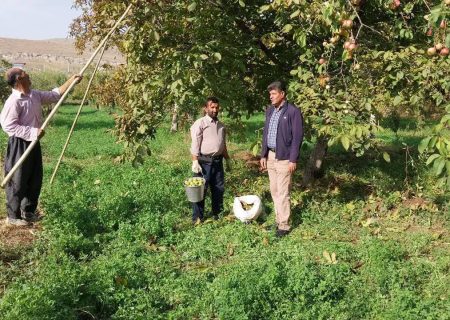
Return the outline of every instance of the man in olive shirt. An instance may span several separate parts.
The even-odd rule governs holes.
[[[214,219],[218,219],[219,214],[223,209],[224,179],[223,158],[227,159],[227,168],[230,164],[226,144],[226,131],[223,123],[218,120],[218,115],[220,107],[217,97],[208,97],[205,106],[205,116],[195,121],[190,130],[192,141],[191,145],[192,165],[192,170],[195,176],[199,176],[204,177],[206,181],[205,190],[205,195],[208,187],[211,187],[212,207],[212,215]],[[192,221],[196,224],[200,222],[204,219],[204,208],[205,202],[204,198],[201,202],[193,203],[193,210]]]

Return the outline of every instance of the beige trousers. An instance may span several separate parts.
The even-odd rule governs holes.
[[[272,198],[274,202],[276,218],[276,223],[279,230],[290,230],[289,218],[291,213],[290,204],[291,176],[291,174],[288,169],[289,160],[279,160],[275,159],[275,152],[269,151],[267,162],[267,166],[270,183],[270,189]]]

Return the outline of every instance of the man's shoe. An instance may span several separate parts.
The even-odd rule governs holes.
[[[219,215],[217,214],[213,214],[212,217],[212,219],[217,221],[218,219],[219,221]]]
[[[40,221],[42,217],[39,215],[35,213],[31,212],[26,212],[22,211],[21,214],[22,219],[28,222],[35,222]]]
[[[28,226],[29,224],[30,223],[22,219],[18,219],[7,217],[6,221],[8,225],[19,226]]]
[[[276,233],[276,237],[281,238],[289,234],[290,231],[288,230],[277,229]]]
[[[204,220],[200,218],[196,218],[198,219],[192,220],[192,224],[195,226],[196,226],[200,225],[203,221]]]

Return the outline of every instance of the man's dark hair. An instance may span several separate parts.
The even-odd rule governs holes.
[[[219,104],[219,102],[218,98],[214,97],[216,96],[211,96],[209,97],[208,97],[206,101],[205,106],[208,106],[209,102],[210,102],[214,103]]]
[[[9,69],[6,74],[6,81],[8,85],[14,88],[19,77],[22,74],[23,70],[18,68],[11,68],[13,69]]]
[[[286,85],[281,81],[274,81],[276,82],[272,82],[267,88],[268,91],[276,90],[285,92],[286,94]]]

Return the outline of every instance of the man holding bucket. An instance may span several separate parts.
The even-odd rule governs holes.
[[[220,107],[217,97],[208,97],[204,108],[205,116],[195,121],[190,129],[192,142],[191,144],[192,166],[193,175],[202,177],[206,180],[205,189],[205,195],[208,187],[211,189],[212,205],[212,217],[217,220],[220,213],[223,209],[224,179],[223,160],[225,157],[228,171],[230,168],[230,159],[227,151],[226,142],[226,131],[223,123],[218,120],[218,115]],[[193,203],[193,211],[192,220],[195,225],[204,220],[204,209],[205,201],[203,196],[203,201]]]
[[[290,224],[289,220],[291,212],[290,205],[290,195],[292,175],[296,169],[299,153],[303,138],[303,121],[300,109],[287,101],[285,85],[281,81],[276,81],[268,86],[268,90],[271,104],[266,110],[265,123],[262,140],[262,145],[261,158],[260,162],[262,169],[267,169],[269,177],[271,194],[274,202],[277,228],[276,233],[276,237],[282,237],[288,234],[290,230]]]

